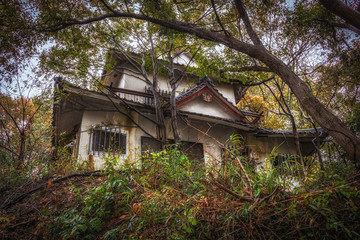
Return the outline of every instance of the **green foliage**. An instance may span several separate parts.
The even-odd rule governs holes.
[[[343,163],[325,164],[325,171],[310,171],[306,178],[298,177],[300,165],[293,159],[291,164],[286,163],[278,167],[273,167],[271,162],[275,155],[270,156],[268,161],[256,167],[249,158],[242,157],[243,139],[235,134],[229,142],[227,150],[229,154],[228,161],[220,167],[207,167],[190,160],[174,144],[161,152],[144,155],[141,159],[142,163],[141,169],[128,162],[119,169],[116,168],[117,158],[106,158],[106,176],[101,185],[88,189],[71,188],[78,200],[77,204],[65,211],[56,213],[51,229],[52,235],[67,239],[89,239],[98,237],[101,233],[105,239],[200,239],[239,238],[255,239],[262,238],[272,239],[278,237],[285,239],[303,238],[348,239],[358,238],[360,233],[356,226],[360,218],[359,203],[360,195],[357,190],[359,183],[353,178],[348,178],[354,174],[352,165],[341,174],[336,174],[334,167],[344,168]],[[223,190],[224,188],[249,200],[243,200]],[[209,177],[208,172],[212,172],[213,177]],[[219,189],[215,183],[224,187]]]
[[[54,225],[59,227],[53,227],[53,233],[60,236],[64,239],[93,239],[95,234],[101,230],[102,223],[100,219],[95,217],[96,218],[89,219],[84,215],[80,213],[75,209],[70,209],[64,212],[59,216],[54,219]]]
[[[353,132],[360,133],[360,103],[358,102],[354,104],[352,108],[353,108],[352,113],[351,111],[351,116],[349,117],[348,122]]]
[[[0,189],[5,189],[18,187],[24,182],[47,173],[49,169],[51,135],[51,115],[48,106],[36,98],[26,98],[22,97],[14,98],[4,94],[0,94],[0,166]]]

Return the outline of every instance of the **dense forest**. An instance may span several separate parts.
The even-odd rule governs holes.
[[[360,201],[358,189],[360,185],[360,1],[322,0],[277,1],[267,0],[248,1],[242,0],[215,1],[193,0],[176,1],[154,0],[7,0],[0,0],[0,62],[0,239],[273,239],[359,239]],[[106,88],[103,76],[117,65],[110,61],[113,52],[121,53],[149,86],[149,94],[153,95],[158,131],[157,140],[163,150],[138,156],[136,161],[122,160],[110,154],[103,158],[105,168],[95,171],[89,162],[76,158],[70,145],[57,145],[53,111],[60,93],[54,90],[55,79],[64,79],[70,84],[98,92],[104,92]],[[277,153],[269,152],[265,162],[257,165],[251,157],[244,156],[244,141],[241,136],[233,135],[225,145],[219,143],[228,159],[220,164],[199,164],[182,151],[175,95],[179,83],[186,74],[239,86],[237,107],[242,110],[256,113],[262,116],[256,125],[265,129],[288,129],[297,140],[299,130],[312,128],[326,133],[327,137],[313,142],[316,150],[311,156],[302,156],[297,144],[297,156],[280,156],[284,161],[279,165]],[[170,91],[167,106],[158,87],[160,76],[169,80]],[[182,53],[191,59],[179,76],[175,61]],[[174,140],[166,139],[165,116],[170,116]]]

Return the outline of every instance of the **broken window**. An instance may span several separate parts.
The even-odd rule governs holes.
[[[125,155],[127,152],[127,132],[120,129],[116,127],[96,127],[91,130],[90,143],[90,154],[97,155],[101,153],[109,153]]]

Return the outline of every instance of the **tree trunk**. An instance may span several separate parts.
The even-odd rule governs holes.
[[[346,21],[352,25],[358,29],[356,30],[360,30],[360,12],[355,10],[348,6],[343,2],[339,0],[320,0],[320,3],[330,11],[332,12]]]
[[[22,130],[20,133],[20,140],[18,152],[18,159],[17,168],[19,169],[22,163],[23,164],[24,162],[24,157],[25,145],[25,141],[26,137],[25,134],[25,130]]]
[[[158,124],[158,139],[159,139],[161,144],[161,148],[163,149],[166,143],[166,135],[167,137],[165,122],[164,114],[163,110],[162,103],[160,100],[161,97],[159,92],[157,91],[156,90],[156,86],[152,86],[152,90],[154,97],[154,104],[156,115],[156,120]]]
[[[297,131],[297,129],[294,117],[292,116],[291,111],[289,117],[291,121],[292,127],[296,149],[297,155],[299,156],[301,165],[302,165],[303,173],[306,177],[306,171],[304,161],[302,156],[300,144],[299,135]]]
[[[360,141],[340,119],[325,108],[311,92],[304,81],[303,81],[293,72],[283,62],[272,55],[263,48],[262,54],[257,54],[257,58],[270,67],[273,71],[279,75],[282,79],[291,89],[304,109],[324,129],[334,138],[339,145],[343,147],[348,154],[350,158],[356,162],[360,160]]]
[[[262,62],[270,68],[275,73],[279,75],[282,79],[291,89],[297,98],[299,102],[310,116],[324,129],[331,135],[340,146],[342,146],[349,156],[355,162],[360,161],[360,141],[340,119],[329,111],[326,107],[319,102],[304,82],[283,62],[274,56],[261,45],[258,42],[254,45],[244,42],[230,36],[227,36],[221,33],[197,27],[195,24],[191,23],[176,21],[167,21],[139,14],[126,12],[115,12],[106,14],[102,16],[83,20],[78,20],[67,23],[60,26],[59,25],[51,26],[42,30],[44,32],[54,32],[68,27],[72,25],[83,25],[109,18],[131,18],[143,20],[182,32],[190,34],[206,40],[218,43],[245,54]],[[256,34],[252,30],[251,33]]]
[[[289,86],[299,102],[310,116],[324,129],[331,135],[340,146],[342,146],[349,156],[354,162],[360,161],[360,139],[353,133],[350,130],[340,119],[329,111],[311,92],[304,81],[303,81],[283,62],[274,56],[261,45],[252,45],[238,40],[230,36],[226,36],[222,34],[214,32],[204,29],[195,27],[192,24],[174,21],[170,22],[162,21],[158,19],[150,18],[146,16],[133,15],[126,17],[131,17],[148,21],[161,25],[168,28],[191,34],[203,39],[222,44],[232,49],[236,50],[249,56],[259,60],[268,66],[274,73],[278,74],[285,83]],[[117,16],[126,15],[124,14],[120,14]]]
[[[175,96],[176,94],[176,88],[175,84],[171,84],[171,94],[170,98],[171,112],[171,119],[173,132],[174,136],[174,140],[176,144],[181,142],[178,126],[177,119],[176,100]]]

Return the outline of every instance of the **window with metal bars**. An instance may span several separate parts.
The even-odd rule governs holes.
[[[109,153],[125,155],[127,152],[127,132],[120,129],[116,127],[96,127],[91,130],[90,143],[90,153],[94,155],[98,155],[101,153]]]

